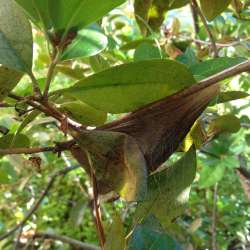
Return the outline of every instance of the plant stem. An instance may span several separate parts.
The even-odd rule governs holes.
[[[37,232],[31,237],[35,238],[50,239],[63,242],[64,243],[71,245],[74,249],[89,250],[100,250],[100,248],[96,246],[90,244],[84,243],[80,241],[70,238],[66,236],[58,235],[52,233],[44,232]]]
[[[53,48],[52,56],[50,65],[49,66],[46,80],[45,87],[43,95],[43,99],[47,101],[48,100],[48,96],[50,87],[54,73],[56,66],[59,60],[60,55],[60,51],[55,48]]]
[[[0,154],[6,155],[25,154],[32,154],[46,152],[60,153],[63,151],[70,150],[71,147],[75,145],[75,141],[74,140],[70,140],[70,141],[63,142],[61,143],[57,143],[56,146],[52,147],[43,147],[25,148],[16,148],[0,149]]]
[[[38,83],[37,80],[34,75],[32,71],[29,73],[29,76],[32,82],[33,92],[34,96],[39,99],[42,97],[42,94]]]
[[[218,190],[218,184],[217,182],[214,186],[213,204],[212,221],[212,250],[217,250],[217,242],[216,225],[217,209]]]
[[[197,13],[200,17],[203,24],[205,28],[211,43],[212,48],[214,55],[214,57],[218,57],[218,51],[215,40],[213,36],[212,32],[211,32],[206,19],[201,10],[196,0],[192,0],[191,5],[192,3],[193,8],[195,9]]]
[[[105,242],[105,236],[101,218],[100,211],[99,197],[96,177],[94,171],[94,169],[92,161],[91,156],[87,150],[85,151],[87,156],[87,157],[90,168],[92,182],[93,188],[93,212],[95,220],[97,231],[98,233],[101,246],[101,249],[104,250]]]

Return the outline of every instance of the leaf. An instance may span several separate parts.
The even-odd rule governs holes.
[[[204,14],[209,21],[212,21],[215,17],[219,15],[224,11],[226,10],[229,5],[232,1],[233,0],[200,0],[201,8]]]
[[[147,43],[141,43],[136,49],[134,55],[134,60],[135,62],[140,61],[154,59],[161,59],[161,54],[159,50],[160,49],[156,47]]]
[[[153,214],[157,218],[160,220],[163,225],[169,225],[173,219],[180,215],[184,206],[187,202],[189,197],[190,187],[195,177],[196,171],[196,152],[193,146],[182,158],[173,165],[161,171],[149,176],[148,185],[148,191],[144,201],[138,204],[136,211],[136,215],[137,221],[146,218],[149,214]]]
[[[31,27],[28,21],[20,7],[16,4],[14,0],[4,1],[6,0],[0,0],[0,6],[1,4],[0,13],[0,64],[1,64],[11,69],[22,72],[30,72],[32,65],[32,34]]]
[[[239,99],[245,98],[249,96],[249,94],[245,92],[241,91],[228,91],[226,92],[221,92],[218,97],[217,99],[216,97],[216,103],[223,103]]]
[[[107,114],[105,112],[101,111],[98,110],[80,101],[70,101],[72,102],[67,102],[60,105],[60,110],[66,113],[69,117],[78,122],[87,126],[98,126],[104,124],[107,118]]]
[[[195,64],[190,67],[190,71],[194,74],[196,80],[198,81],[203,79],[220,72],[226,69],[243,62],[247,59],[238,57],[238,58],[221,57],[221,58],[212,59],[196,64]]]
[[[32,34],[30,25],[28,21],[24,15],[20,7],[12,0],[7,1],[3,0],[0,0],[0,6],[1,4],[0,13],[0,101],[2,101],[17,84],[20,80],[23,75],[23,72],[27,72],[30,71],[32,63]]]
[[[14,168],[9,162],[3,161],[2,160],[0,167],[0,185],[3,184],[10,184],[14,183],[17,179],[17,174]]]
[[[152,29],[157,30],[162,24],[163,23],[166,11],[173,9],[182,7],[183,6],[188,3],[188,0],[173,0],[175,1],[169,0],[135,0],[134,5],[135,13],[137,22],[143,34],[146,35],[147,28],[146,25],[149,24],[149,25]]]
[[[99,53],[107,47],[108,41],[106,36],[101,33],[94,30],[88,29],[83,29],[78,32],[76,37],[70,45],[66,48],[61,57],[61,60],[68,60],[76,58],[80,58],[93,56]]]
[[[95,55],[97,56],[93,56],[89,58],[89,62],[92,69],[95,73],[98,72],[108,69],[110,66],[108,62],[109,61],[105,59],[100,55]]]
[[[49,1],[49,10],[52,23],[55,31],[68,30],[72,28],[76,28],[78,30],[96,21],[101,18],[114,8],[120,5],[126,1],[124,0],[117,0],[103,1],[101,4],[99,0],[73,0],[69,1],[61,0],[55,1]]]
[[[79,80],[83,78],[84,78],[84,76],[85,70],[82,68],[78,67],[74,68],[71,68],[71,66],[63,65],[58,65],[56,66],[56,70],[57,70],[63,74],[74,79]]]
[[[72,209],[71,209],[69,218],[71,225],[75,227],[75,226],[79,226],[81,223],[85,212],[87,208],[87,202],[84,200],[79,200]]]
[[[49,4],[50,0],[15,0],[25,11],[34,23],[40,25],[38,24],[42,24],[48,31],[51,27],[51,24],[49,12]]]
[[[150,217],[146,219],[146,223],[141,224],[137,225],[133,231],[132,235],[129,240],[128,245],[128,250],[149,250],[147,249],[154,250],[182,250],[182,249],[178,243],[172,238],[167,234],[164,232],[159,222],[152,216],[150,216]]]
[[[113,218],[113,222],[108,232],[104,250],[125,250],[126,242],[125,237],[125,235],[126,237],[124,228],[123,223],[119,215],[115,215]]]
[[[206,135],[203,127],[202,126],[201,121],[197,120],[194,124],[185,138],[179,148],[185,152],[186,152],[190,149],[193,144],[195,145],[196,149],[200,149],[206,140]]]
[[[143,39],[139,39],[132,41],[128,42],[120,47],[121,50],[125,50],[126,51],[134,49],[136,49],[140,44],[145,43],[152,45],[156,42],[151,38],[141,38]]]
[[[10,69],[7,68],[1,65],[0,66],[0,101],[1,101],[9,94],[12,89],[14,89],[17,84],[20,80],[22,78],[23,74],[14,70]]]
[[[98,73],[77,82],[73,87],[63,90],[63,94],[71,96],[84,102],[97,109],[112,113],[121,113],[128,112],[149,103],[153,102],[178,91],[190,85],[195,83],[194,77],[190,74],[185,66],[177,62],[169,60],[151,60],[136,62],[120,65]]]
[[[145,159],[139,147],[133,138],[122,133],[93,130],[79,133],[73,135],[78,142],[82,150],[88,153],[87,158],[89,163],[92,163],[87,171],[91,176],[91,171],[94,171],[97,181],[98,187],[98,191],[102,194],[112,191],[116,191],[124,198],[128,201],[141,200],[145,195],[146,189],[147,173]]]
[[[181,55],[177,56],[177,58],[176,58],[178,61],[183,63],[189,66],[196,65],[197,65],[198,61],[195,53],[193,49],[189,47],[185,50],[185,53]]]
[[[240,119],[235,116],[231,114],[227,114],[219,117],[212,121],[209,126],[208,134],[212,134],[212,135],[220,133],[226,133],[224,132],[230,133],[234,133],[238,132],[241,126],[240,123]]]
[[[200,178],[199,183],[200,188],[207,188],[211,186],[212,186],[218,182],[224,177],[226,168],[224,164],[219,164],[214,166],[206,166],[204,165],[200,174]]]
[[[30,112],[24,119],[18,128],[16,132],[13,137],[10,145],[12,146],[16,144],[16,142],[18,139],[19,134],[23,131],[25,127],[33,121],[41,112],[42,111],[35,110],[31,112]]]
[[[145,158],[147,162],[147,166],[150,171],[154,171],[170,157],[175,150],[177,150],[180,144],[184,139],[195,122],[210,102],[219,92],[219,87],[217,84],[207,88],[201,89],[198,91],[190,91],[190,89],[186,89],[173,95],[164,98],[156,102],[147,105],[123,117],[122,119],[107,124],[97,129],[107,130],[125,133],[133,137],[140,146]]]

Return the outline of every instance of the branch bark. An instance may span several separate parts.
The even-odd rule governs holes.
[[[24,226],[26,222],[30,219],[33,214],[34,214],[41,204],[43,200],[48,194],[54,183],[57,178],[57,177],[62,176],[73,170],[74,170],[80,167],[81,166],[71,166],[73,167],[68,167],[58,171],[53,174],[52,175],[46,187],[42,193],[39,198],[36,202],[28,212],[22,221],[15,226],[7,232],[4,234],[0,236],[0,241],[1,241],[10,236],[14,233],[20,228]]]
[[[100,250],[100,248],[94,245],[86,243],[84,243],[80,241],[70,238],[66,236],[57,235],[52,233],[42,232],[36,232],[33,236],[33,238],[37,238],[50,239],[60,241],[64,243],[68,244],[77,249],[86,250]]]
[[[25,148],[14,148],[0,149],[0,154],[3,155],[7,155],[26,154],[32,154],[45,152],[60,153],[63,151],[70,150],[71,147],[75,145],[75,141],[74,140],[70,140],[70,141],[63,142],[61,143],[57,143],[56,146],[52,147],[43,147]]]

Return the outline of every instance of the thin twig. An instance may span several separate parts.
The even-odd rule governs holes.
[[[242,73],[245,72],[250,72],[250,61],[248,60],[246,61],[241,63],[237,65],[231,67],[218,73],[198,82],[197,84],[193,85],[192,86],[180,91],[180,94],[184,95],[184,94],[188,92],[189,94],[197,92],[197,90],[200,90],[206,88],[215,84],[226,79]]]
[[[50,65],[49,66],[46,80],[45,87],[43,95],[43,99],[46,100],[48,100],[48,96],[51,83],[54,73],[56,66],[59,60],[60,54],[59,50],[58,50],[55,48],[53,48],[52,56]]]
[[[250,40],[248,37],[247,39],[236,41],[235,41],[228,43],[216,43],[216,47],[218,48],[231,47],[235,46],[240,45],[245,42],[250,41]],[[211,42],[207,41],[200,40],[198,39],[194,39],[194,42],[202,45],[206,45],[210,46],[212,45]]]
[[[0,154],[3,155],[8,155],[25,154],[32,154],[46,152],[54,152],[55,148],[56,147],[35,147],[33,148],[12,148],[4,149],[0,149]]]
[[[20,241],[22,234],[23,230],[23,226],[21,226],[18,231],[15,244],[13,250],[18,250],[19,248]]]
[[[212,32],[211,32],[206,19],[201,10],[196,0],[191,0],[191,3],[199,16],[200,16],[200,18],[205,28],[211,43],[212,48],[214,55],[214,57],[218,57],[218,52],[215,40],[213,36]]]
[[[190,4],[191,14],[192,12],[193,23],[195,34],[195,38],[197,38],[200,30],[199,23],[199,21],[196,9],[193,5],[194,4]],[[196,39],[194,39],[196,45],[199,50],[201,46],[200,45],[197,41],[196,43]]]
[[[216,225],[217,211],[217,207],[218,191],[218,184],[217,182],[214,186],[213,204],[212,221],[212,250],[217,250],[217,242]]]
[[[85,151],[88,159],[88,161],[90,168],[92,182],[93,188],[93,210],[95,221],[96,226],[99,237],[100,242],[101,246],[101,249],[104,250],[105,242],[105,237],[104,230],[102,224],[100,212],[99,197],[96,177],[94,171],[94,169],[91,157],[88,151]]]
[[[10,236],[19,229],[19,228],[24,226],[25,224],[36,211],[39,207],[41,204],[43,200],[48,194],[54,183],[57,178],[57,177],[62,176],[73,170],[74,170],[80,167],[81,166],[70,166],[72,167],[67,167],[54,173],[50,178],[50,179],[46,187],[42,193],[39,198],[36,202],[28,212],[22,221],[15,226],[7,232],[4,234],[0,236],[0,241],[1,241]]]
[[[12,93],[11,92],[8,96],[13,99],[17,100],[18,101],[24,101],[29,105],[42,112],[46,115],[54,118],[60,122],[65,121],[65,115],[59,111],[50,104],[47,102],[40,101],[38,104],[36,101],[35,101],[22,97],[16,95]],[[67,119],[68,124],[69,128],[73,129],[75,131],[79,131],[79,129],[81,126],[82,125],[75,122],[70,119]]]
[[[94,245],[86,243],[84,243],[80,241],[70,238],[66,236],[57,235],[52,233],[42,232],[37,232],[31,237],[36,238],[50,239],[60,241],[67,244],[71,245],[74,249],[89,250],[100,250],[100,248]]]
[[[0,106],[0,108],[5,108],[14,107],[14,105],[6,103],[2,103],[1,101]]]
[[[35,97],[40,98],[42,97],[42,94],[38,83],[37,80],[34,75],[32,71],[29,73],[29,76],[31,80],[33,89],[33,93]]]
[[[61,153],[63,151],[70,150],[71,147],[75,145],[75,141],[74,140],[70,140],[70,141],[60,143],[56,143],[56,146],[52,147],[42,147],[24,148],[16,148],[0,149],[0,155],[8,155],[25,154],[33,154],[45,152]]]

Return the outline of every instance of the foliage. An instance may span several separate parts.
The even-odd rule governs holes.
[[[250,4],[248,0],[197,1],[175,0],[114,0],[101,2],[96,0],[7,0],[0,0],[0,226],[0,249],[89,249],[122,250],[227,249],[245,249],[249,248],[250,227],[249,190],[250,172],[248,164],[250,155],[249,79],[250,33],[249,19]]]

